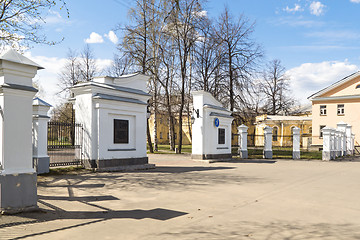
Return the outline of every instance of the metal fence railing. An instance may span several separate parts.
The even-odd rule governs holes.
[[[81,165],[82,163],[82,156],[83,128],[81,124],[72,123],[56,122],[48,122],[48,154],[50,158],[50,167],[58,166]]]

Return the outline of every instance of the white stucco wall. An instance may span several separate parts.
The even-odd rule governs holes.
[[[203,91],[197,91],[192,93],[193,97],[193,105],[195,110],[199,108],[199,119],[194,111],[195,122],[192,126],[192,139],[192,155],[221,154],[231,154],[231,125],[233,118],[230,116],[231,112],[223,108],[221,103],[216,100],[210,93]],[[219,127],[225,129],[225,144],[218,144],[218,131]],[[214,123],[216,117],[219,119],[219,125],[217,128]]]
[[[140,90],[146,88],[148,77],[141,75],[132,75],[126,78],[126,88],[122,84],[121,79],[108,77],[101,77],[94,79],[95,82],[80,84],[72,89],[76,99],[74,104],[75,112],[76,122],[82,124],[84,129],[83,144],[84,158],[91,160],[103,160],[133,158],[142,158],[146,157],[146,118],[147,100],[151,96]],[[114,143],[114,119],[129,120],[129,143],[126,144]],[[131,85],[131,77],[133,80],[134,85]],[[122,88],[115,88],[117,86]]]

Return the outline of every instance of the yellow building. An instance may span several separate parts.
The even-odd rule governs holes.
[[[296,116],[268,115],[266,114],[256,117],[255,126],[255,131],[254,146],[263,146],[264,142],[264,137],[263,139],[264,132],[263,130],[265,126],[269,126],[273,128],[273,146],[279,146],[283,147],[288,146],[292,146],[292,129],[295,127],[301,128],[300,132],[302,136],[301,147],[306,148],[310,147],[311,143],[312,123],[311,113],[307,112]]]
[[[168,145],[169,143],[169,119],[167,114],[162,113],[158,113],[157,116],[157,136],[158,144],[163,144]],[[184,117],[183,115],[182,132],[183,136],[182,142],[185,146],[191,144],[191,120],[185,115]],[[149,125],[151,137],[152,142],[154,142],[154,114],[151,114],[150,117],[149,121]],[[178,132],[179,126],[178,119],[175,118],[175,144],[178,144]]]
[[[360,72],[356,72],[325,88],[310,96],[309,99],[312,103],[313,120],[312,124],[313,130],[313,145],[322,145],[322,138],[321,129],[326,126],[336,128],[338,123],[342,121],[351,125],[352,125],[352,131],[355,135],[355,146],[359,145],[360,139]]]
[[[167,114],[161,113],[157,113],[157,134],[158,144],[162,144],[167,145],[169,144],[169,119]],[[183,129],[183,145],[191,145],[191,119],[188,118],[186,114],[183,117],[182,131]],[[238,144],[237,127],[242,124],[237,124],[234,119],[232,126],[232,145],[235,146]],[[149,125],[151,137],[152,142],[154,142],[154,114],[150,114]],[[178,136],[177,138],[178,130],[178,121],[179,120],[175,119],[175,144],[178,144]],[[249,134],[254,133],[255,129],[253,125],[246,124],[249,128],[248,130]]]

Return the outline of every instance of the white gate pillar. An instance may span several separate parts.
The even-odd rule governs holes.
[[[293,159],[300,159],[300,128],[296,127],[295,127],[293,129],[292,135],[293,133]]]
[[[266,159],[272,159],[273,155],[272,148],[272,132],[273,128],[268,126],[265,126],[264,129],[264,146],[263,157]]]
[[[37,208],[37,186],[36,188],[37,176],[33,167],[32,154],[32,101],[37,90],[32,87],[32,79],[41,67],[27,58],[13,50],[9,50],[0,55],[0,107],[1,111],[0,130],[0,159],[1,166],[0,173],[0,209],[1,213],[14,213]]]
[[[330,134],[331,143],[330,148],[330,159],[335,159],[336,157],[336,147],[335,134],[335,130],[333,129],[331,129]]]
[[[346,153],[347,155],[351,155],[352,154],[351,147],[351,142],[352,126],[348,124],[347,123],[346,130],[346,145],[347,145],[346,149],[347,149]]]
[[[33,99],[33,159],[34,167],[38,174],[47,173],[49,172],[50,159],[47,153],[48,131],[47,124],[50,118],[47,114],[51,106],[51,105],[42,100],[38,98]]]
[[[238,127],[238,134],[239,134],[238,138],[238,142],[239,148],[238,153],[240,157],[240,158],[247,159],[248,157],[247,140],[248,131],[248,127],[243,124],[242,125]]]
[[[326,127],[321,130],[322,131],[323,139],[323,147],[322,156],[322,160],[327,161],[333,159],[332,152],[332,146],[333,148],[332,139],[332,129],[328,127]]]
[[[341,138],[340,140],[341,144],[340,142],[341,148],[341,156],[345,156],[346,154],[346,146],[347,148],[346,139],[346,130],[347,124],[344,122],[340,122],[337,124],[337,128],[341,133]]]
[[[351,147],[352,155],[356,154],[355,153],[355,134],[352,133],[351,138]]]

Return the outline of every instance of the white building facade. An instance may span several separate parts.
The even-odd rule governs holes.
[[[109,77],[98,77],[93,79],[93,81],[79,84],[70,89],[74,95],[74,105],[76,122],[82,124],[84,129],[83,146],[83,157],[85,167],[100,170],[110,170],[144,169],[153,167],[153,165],[149,165],[146,150],[146,124],[147,102],[150,97],[146,92],[146,85],[149,77],[141,74],[133,74],[117,78]]]
[[[231,112],[224,108],[221,103],[214,98],[209,92],[203,91],[192,92],[193,98],[194,116],[194,122],[192,126],[192,159],[206,160],[207,159],[232,159],[231,148],[231,126],[233,119]]]

